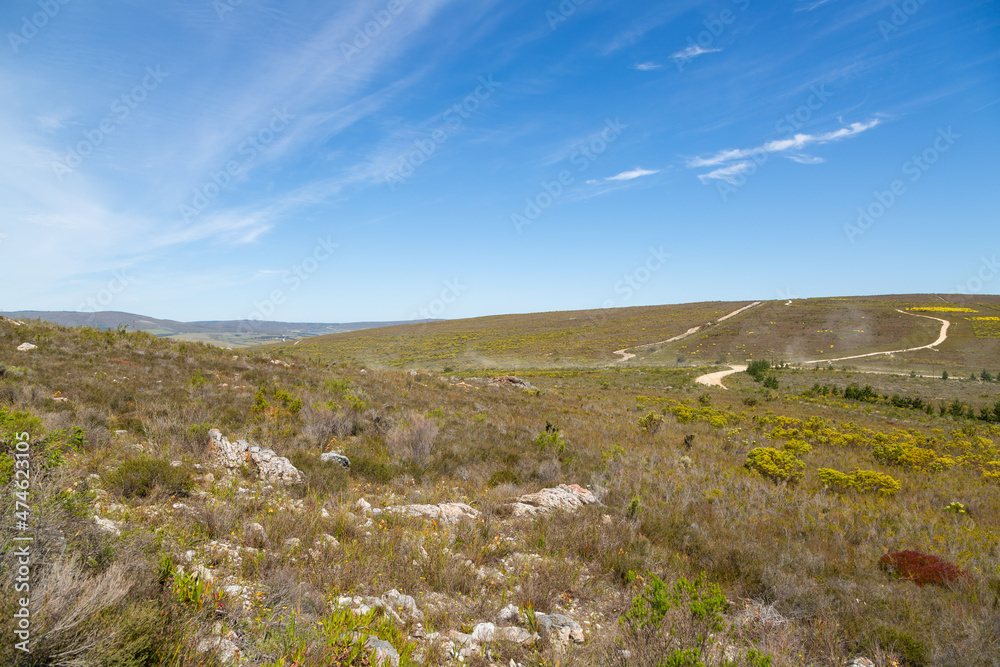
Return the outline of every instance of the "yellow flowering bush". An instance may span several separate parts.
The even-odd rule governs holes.
[[[895,495],[902,487],[899,482],[887,474],[869,470],[856,470],[850,475],[833,469],[821,468],[817,472],[822,481],[829,487],[842,492],[852,489],[864,494],[876,493],[881,496],[888,497]]]
[[[794,456],[791,452],[783,451],[768,447],[757,447],[749,452],[744,467],[761,475],[773,481],[794,483],[803,476],[805,464]]]

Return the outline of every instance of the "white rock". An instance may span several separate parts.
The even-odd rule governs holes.
[[[355,504],[355,508],[362,513],[367,514],[371,512],[372,506],[371,504],[367,502],[364,498],[360,498]]]
[[[557,487],[543,489],[535,493],[527,494],[518,498],[512,506],[514,516],[531,516],[556,510],[569,511],[577,511],[581,506],[597,503],[596,497],[588,490],[575,484],[571,485],[562,484]]]
[[[120,536],[121,532],[117,523],[112,520],[99,517],[95,515],[93,518],[99,529],[114,536]]]
[[[443,503],[436,505],[415,504],[386,508],[387,512],[399,513],[408,516],[423,518],[438,521],[444,524],[455,524],[464,520],[475,519],[479,517],[480,513],[469,505],[462,503]]]
[[[37,346],[30,343],[25,342],[20,345],[16,348],[19,351],[30,351],[38,348]]]
[[[475,625],[471,634],[473,640],[482,643],[486,643],[493,642],[497,636],[497,628],[493,623],[485,622]]]
[[[216,652],[222,664],[240,660],[240,650],[231,640],[219,637],[204,639],[199,642],[197,649],[200,653]]]
[[[519,608],[513,604],[509,604],[500,611],[497,618],[501,623],[512,624],[516,624],[521,622],[521,617]]]

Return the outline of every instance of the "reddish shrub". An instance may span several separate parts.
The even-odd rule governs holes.
[[[935,556],[908,550],[886,554],[879,559],[879,566],[882,570],[893,572],[902,578],[910,580],[920,586],[929,584],[944,585],[963,579],[967,580],[970,577],[955,565]]]

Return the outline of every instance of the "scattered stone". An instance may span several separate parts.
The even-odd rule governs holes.
[[[348,457],[338,452],[328,452],[321,454],[320,459],[321,462],[339,463],[341,465],[345,468],[349,469],[351,464]]]
[[[297,549],[300,545],[301,539],[293,537],[285,540],[284,543],[285,548],[292,550]]]
[[[118,523],[110,519],[102,518],[96,515],[93,518],[99,529],[116,537],[120,536],[121,532]]]
[[[217,465],[230,469],[238,468],[246,464],[256,471],[259,479],[272,483],[294,484],[303,482],[302,475],[288,459],[277,455],[272,450],[250,445],[247,441],[241,439],[233,443],[223,436],[219,429],[211,429],[209,433],[210,439],[210,449]]]
[[[481,514],[469,505],[462,503],[442,503],[437,505],[415,504],[386,508],[385,512],[390,512],[437,521],[444,524],[455,524],[465,520],[478,518]]]
[[[597,498],[588,490],[576,484],[568,485],[562,484],[557,487],[543,489],[535,493],[527,494],[519,497],[512,506],[514,516],[530,516],[555,510],[574,511],[585,505],[597,503]]]
[[[364,514],[370,514],[372,510],[372,505],[365,500],[364,498],[360,498],[355,504],[355,508],[359,511]]]
[[[37,349],[37,346],[33,344],[25,342],[18,346],[16,349],[23,352],[32,350]]]
[[[583,630],[579,623],[561,614],[549,614],[536,613],[535,618],[541,637],[551,644],[557,653],[565,653],[571,641],[577,643],[583,643],[585,639]]]
[[[520,609],[515,604],[509,604],[500,611],[497,618],[502,623],[511,624],[522,623]]]
[[[876,667],[874,662],[867,658],[863,657],[856,657],[845,663],[845,667]]]
[[[404,623],[421,623],[424,619],[424,614],[419,610],[413,597],[401,593],[394,588],[383,595],[382,599],[386,606],[395,612]]]
[[[392,644],[387,641],[379,639],[373,636],[369,636],[365,643],[366,648],[375,651],[375,663],[378,665],[388,665],[391,667],[399,667],[400,661],[400,656]]]
[[[314,547],[318,549],[327,548],[336,548],[340,546],[339,541],[331,535],[323,533],[314,542]]]
[[[259,522],[252,522],[247,526],[246,530],[248,537],[258,540],[262,543],[266,543],[268,538],[264,527]]]
[[[488,382],[488,386],[509,386],[518,387],[524,390],[531,391],[537,390],[537,388],[530,383],[520,378],[513,376],[506,375],[491,378]]]
[[[229,663],[240,659],[240,650],[231,640],[221,637],[214,637],[201,640],[197,647],[198,652],[202,653],[215,652],[223,664]]]

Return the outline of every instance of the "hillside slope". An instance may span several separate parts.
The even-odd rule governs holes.
[[[931,319],[906,316],[896,309],[950,319],[949,339],[937,349],[842,362],[854,366],[884,367],[902,370],[969,372],[997,366],[1000,355],[1000,328],[990,318],[1000,316],[1000,296],[961,297],[929,295],[889,295],[868,297],[823,298],[764,302],[721,321],[724,316],[752,302],[716,302],[598,310],[509,315],[401,326],[323,336],[268,348],[277,353],[398,368],[553,368],[573,366],[600,366],[620,362],[625,356],[629,365],[670,367],[735,362],[760,357],[793,363],[926,345],[935,340],[941,325]]]

